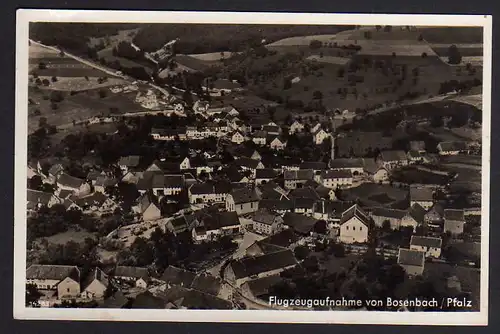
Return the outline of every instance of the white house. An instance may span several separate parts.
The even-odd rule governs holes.
[[[437,149],[440,155],[458,155],[458,154],[467,150],[467,146],[466,142],[454,141],[450,141],[448,142],[441,142],[437,145]]]
[[[321,183],[324,187],[333,189],[340,188],[344,188],[352,186],[353,182],[353,178],[352,174],[350,170],[328,170],[322,172],[320,177]]]
[[[283,219],[280,215],[274,214],[268,210],[261,208],[253,214],[252,218],[253,224],[253,231],[262,234],[267,235],[271,235],[276,233],[280,231],[283,227]]]
[[[77,196],[84,196],[90,194],[91,190],[91,186],[85,180],[74,177],[69,175],[65,173],[63,173],[57,177],[56,183],[59,190],[67,190],[73,192]]]
[[[270,143],[270,147],[272,150],[276,150],[279,151],[285,149],[286,145],[286,141],[283,140],[278,137],[275,137]]]
[[[231,135],[231,142],[238,144],[242,144],[245,140],[245,138],[238,130]]]
[[[379,157],[378,158],[379,164],[385,168],[385,169],[390,170],[394,168],[408,165],[408,160],[407,156],[405,152],[401,150],[390,150],[388,151],[383,151],[381,152]]]
[[[420,236],[412,235],[410,242],[410,249],[413,250],[420,251],[424,252],[426,257],[430,257],[439,258],[441,254],[442,238],[432,237]]]
[[[238,215],[243,215],[257,211],[259,207],[259,202],[260,198],[254,189],[244,188],[234,189],[227,195],[226,200],[226,210],[231,212],[232,211],[236,211]]]
[[[313,133],[313,138],[316,145],[318,145],[322,144],[324,140],[331,137],[331,135],[327,132],[324,130],[320,128],[319,130]]]
[[[82,290],[81,297],[88,299],[102,299],[104,296],[109,284],[109,278],[100,268],[95,268],[88,276],[84,282],[82,286]]]
[[[422,275],[424,270],[425,262],[425,252],[417,250],[408,249],[400,248],[399,250],[397,262],[405,271],[409,276],[415,276]]]
[[[368,235],[370,223],[370,219],[366,213],[356,204],[343,212],[340,221],[340,242],[349,244],[353,243],[364,243],[368,241]]]
[[[121,283],[125,282],[140,288],[146,289],[148,285],[149,279],[149,274],[147,268],[127,266],[117,266],[114,271],[114,279]]]
[[[193,184],[188,190],[189,201],[191,204],[204,203],[218,203],[225,202],[227,194],[230,192],[230,186],[226,184],[222,183],[209,183],[205,183]]]
[[[414,204],[418,204],[426,210],[428,210],[433,206],[434,202],[434,197],[432,188],[414,186],[410,186],[410,206],[413,206]]]
[[[298,121],[296,119],[290,126],[289,130],[289,134],[292,134],[302,132],[304,129],[304,125]]]
[[[383,183],[388,181],[389,179],[389,175],[387,169],[380,167],[373,175],[373,181],[376,183]]]
[[[59,299],[63,297],[76,297],[80,295],[80,271],[77,266],[54,265],[44,265],[34,264],[26,269],[26,284],[34,284],[38,290],[49,290],[56,291]]]

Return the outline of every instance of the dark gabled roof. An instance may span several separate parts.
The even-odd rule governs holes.
[[[205,274],[198,274],[194,279],[191,285],[191,288],[200,291],[210,294],[214,296],[217,296],[221,289],[222,283],[219,279],[211,275]]]
[[[51,175],[55,176],[60,173],[64,171],[64,168],[62,164],[55,164],[51,166],[48,172],[49,172],[49,175]]]
[[[426,212],[426,211],[420,204],[416,203],[410,207],[408,214],[418,223],[423,223]]]
[[[62,188],[59,192],[58,197],[62,199],[66,199],[73,194],[73,192],[69,190],[63,189]]]
[[[171,285],[176,285],[184,287],[190,287],[196,275],[192,272],[172,266],[166,268],[161,277],[161,280]]]
[[[301,169],[307,169],[320,170],[324,170],[327,168],[327,164],[323,162],[317,162],[305,161],[307,162],[302,162],[299,167]]]
[[[423,246],[428,247],[441,248],[442,243],[442,239],[440,238],[433,237],[419,236],[413,235],[411,238],[410,245]]]
[[[233,309],[233,304],[229,301],[219,298],[207,293],[198,290],[190,289],[185,292],[182,298],[176,301],[176,305],[183,308],[190,309],[198,309],[221,310],[229,310]]]
[[[410,146],[410,150],[421,151],[425,150],[426,144],[425,146],[425,141],[410,141],[409,146]]]
[[[230,192],[230,194],[233,198],[235,204],[254,202],[259,201],[259,197],[255,190],[256,189],[251,189],[244,187],[246,188],[234,189]]]
[[[116,185],[118,182],[119,181],[115,178],[110,177],[103,175],[99,175],[95,180],[95,185],[97,186],[101,186],[105,187],[112,186]]]
[[[330,168],[333,169],[355,168],[362,168],[364,167],[364,163],[363,159],[359,158],[338,158],[340,159],[335,159],[330,161],[329,164]]]
[[[185,133],[186,128],[182,129],[178,128],[152,128],[150,133],[153,134],[157,134],[161,136],[175,136],[179,134],[184,132]]]
[[[277,173],[274,169],[270,168],[265,168],[261,169],[257,169],[256,172],[256,179],[272,179],[276,177],[277,177]]]
[[[404,151],[400,150],[388,150],[386,151],[382,151],[380,154],[380,159],[387,162],[390,161],[402,161],[407,160],[407,157]]]
[[[27,189],[27,201],[31,203],[39,203],[43,205],[48,205],[48,204],[53,197],[53,194],[45,192],[35,190]]]
[[[99,308],[107,308],[111,309],[111,308],[115,309],[120,308],[124,308],[130,301],[129,299],[125,297],[125,296],[121,290],[118,290],[110,297],[104,300],[98,307]]]
[[[297,198],[295,199],[294,200],[294,205],[295,209],[299,208],[304,209],[313,209],[315,204],[317,200],[316,199],[304,198]]]
[[[154,296],[151,292],[147,291],[146,291],[137,295],[135,299],[132,301],[131,306],[132,309],[164,309],[166,306],[166,302],[162,299],[159,297]]]
[[[444,209],[442,204],[440,203],[435,203],[429,210],[427,213],[431,213],[429,212],[435,213],[441,216],[445,215],[444,214]]]
[[[147,281],[149,277],[148,269],[144,267],[122,266],[117,266],[114,271],[114,276],[124,277],[128,277],[137,279],[142,278]]]
[[[240,225],[239,217],[236,212],[232,211],[233,212],[218,212],[210,214],[205,215],[201,220],[203,227],[208,231],[213,230],[217,230],[224,227]]]
[[[87,276],[84,280],[82,284],[82,291],[86,289],[92,282],[96,280],[98,281],[106,287],[109,285],[109,280],[108,275],[107,275],[99,268],[94,268]]]
[[[182,175],[165,175],[164,178],[164,184],[165,188],[182,188],[184,185],[184,176]]]
[[[255,160],[250,158],[242,157],[235,160],[234,163],[237,166],[244,167],[248,168],[255,169],[257,168],[260,162],[260,160]]]
[[[245,176],[241,173],[239,171],[237,167],[233,165],[232,165],[223,169],[223,172],[229,180],[229,181],[234,182],[238,182],[242,180]]]
[[[298,188],[291,190],[289,194],[287,195],[291,198],[298,199],[305,199],[318,200],[321,198],[320,197],[314,188],[310,187],[304,187],[302,188]]]
[[[255,297],[265,296],[269,294],[270,290],[271,287],[277,284],[283,280],[280,276],[281,275],[273,275],[275,276],[270,276],[257,279],[246,282],[247,283],[250,290]]]
[[[410,186],[410,200],[413,201],[433,201],[433,190],[429,188],[423,187]]]
[[[343,224],[349,220],[354,217],[357,217],[365,226],[369,227],[370,223],[370,220],[367,214],[356,204],[347,209],[343,214],[340,220],[340,224]]]
[[[421,267],[424,266],[425,260],[425,252],[401,248],[399,248],[398,258],[397,263],[401,265],[408,265],[417,266]]]
[[[329,214],[333,216],[334,218],[338,218],[340,219],[343,213],[344,212],[353,205],[353,202],[333,201],[326,200],[323,200],[316,202],[314,210],[317,213],[325,214]]]
[[[203,183],[193,184],[189,189],[190,193],[193,194],[199,195],[204,194],[212,194],[215,192],[213,183],[208,182],[207,183]]]
[[[382,207],[375,207],[377,208],[373,208],[371,212],[372,216],[384,217],[398,219],[402,219],[407,213],[407,211],[403,210],[393,209]]]
[[[467,149],[467,146],[466,142],[460,141],[449,141],[447,142],[440,142],[439,145],[442,151],[462,151]]]
[[[465,221],[464,214],[464,210],[452,209],[445,209],[444,212],[444,219],[446,220],[461,221]]]
[[[213,82],[213,87],[217,89],[236,89],[241,88],[241,85],[239,83],[235,82],[225,79],[217,79],[217,80]]]
[[[267,199],[264,199],[259,202],[259,208],[266,208],[273,211],[290,210],[294,209],[294,201],[292,200]]]
[[[311,168],[307,170],[285,170],[284,173],[284,179],[287,180],[312,180],[314,177],[314,172]]]
[[[136,167],[139,165],[140,161],[140,156],[134,155],[133,156],[129,156],[121,157],[119,160],[118,164],[121,166],[132,167]]]
[[[255,257],[247,257],[230,263],[230,265],[235,275],[236,279],[239,279],[267,272],[274,270],[296,265],[297,261],[292,251],[288,250],[284,250]]]
[[[97,180],[98,177],[102,176],[102,173],[98,171],[94,170],[93,170],[88,173],[86,178],[88,179],[86,180]]]
[[[288,212],[283,216],[284,224],[288,226],[298,233],[303,234],[308,234],[314,227],[318,220],[314,218],[304,215],[296,213]]]
[[[253,139],[254,138],[267,138],[267,132],[262,130],[258,130],[256,131],[252,134]]]
[[[287,248],[291,245],[295,243],[299,240],[299,236],[295,233],[293,229],[285,229],[275,234],[256,242],[259,243],[268,244],[285,248]]]
[[[324,179],[329,179],[348,178],[352,178],[352,172],[349,170],[326,170],[321,173],[321,177]]]
[[[62,184],[60,185],[66,186],[77,189],[78,188],[85,183],[85,181],[81,179],[71,176],[65,173],[61,173],[57,178],[57,183]]]
[[[32,264],[26,271],[26,279],[39,279],[62,280],[66,278],[66,277],[70,277],[76,281],[80,283],[80,273],[79,269],[75,266],[57,265],[46,265]]]
[[[408,156],[411,158],[421,158],[422,156],[422,154],[418,151],[414,150],[410,150],[409,152],[408,150]]]
[[[107,196],[99,192],[96,192],[92,194],[81,198],[75,199],[74,202],[76,204],[80,207],[82,208],[95,205],[97,206],[101,206],[108,198]]]
[[[253,213],[252,218],[253,221],[269,225],[272,225],[275,221],[278,216],[274,214],[269,210],[265,208],[260,208],[260,209]]]
[[[157,198],[153,194],[149,192],[146,192],[140,197],[139,202],[141,213],[145,212],[150,205],[153,204],[156,206],[158,206],[158,202]]]

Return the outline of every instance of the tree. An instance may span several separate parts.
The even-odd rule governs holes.
[[[50,84],[49,80],[48,79],[44,79],[43,78],[42,83],[44,86],[49,86]]]
[[[26,284],[25,293],[25,306],[28,307],[33,307],[37,308],[40,307],[39,299],[42,295],[38,290],[35,284]]]
[[[100,98],[105,98],[107,95],[107,91],[104,89],[100,89],[98,92]]]
[[[321,91],[317,90],[313,92],[313,99],[320,100],[323,98],[323,95]]]
[[[309,45],[310,48],[313,49],[318,49],[322,47],[323,43],[321,41],[317,40],[311,40],[310,44]]]
[[[386,220],[383,221],[382,225],[382,229],[387,232],[392,230],[390,221],[386,219]]]
[[[443,126],[444,124],[444,122],[442,116],[438,115],[433,115],[430,122],[430,126],[434,128],[438,128]]]
[[[310,253],[309,249],[305,246],[299,245],[301,246],[297,246],[294,250],[294,254],[297,259],[302,260],[303,260],[308,257],[309,253]]]
[[[50,94],[50,101],[54,103],[56,103],[60,102],[64,100],[64,96],[62,92],[60,91],[52,91]]]
[[[427,55],[428,56],[426,52],[423,52],[421,55],[421,57],[425,59],[426,57],[427,59]]]
[[[47,65],[45,63],[41,62],[38,64],[38,69],[41,70],[46,69],[47,67]]]
[[[52,76],[51,81],[53,82],[57,82],[58,80],[56,76]]]
[[[448,50],[448,60],[449,64],[460,64],[462,60],[462,57],[456,45],[451,45]]]

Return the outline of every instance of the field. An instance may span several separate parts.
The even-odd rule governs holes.
[[[347,201],[359,199],[365,206],[384,206],[388,207],[396,205],[400,202],[405,201],[408,195],[408,191],[403,189],[398,189],[388,185],[381,185],[370,183],[366,183],[356,187],[342,190],[342,199]]]
[[[391,179],[397,182],[405,183],[410,184],[420,184],[445,185],[449,182],[449,177],[445,175],[437,174],[427,171],[422,170],[415,167],[406,167],[401,169],[393,171],[391,174]]]
[[[143,65],[133,61],[126,58],[114,56],[112,52],[113,47],[111,47],[98,51],[98,56],[99,58],[103,58],[107,63],[112,63],[117,61],[119,62],[121,66],[128,67],[144,67]]]
[[[430,43],[443,43],[458,44],[481,43],[483,42],[483,35],[482,28],[476,27],[420,27],[419,29],[423,36],[424,40]]]
[[[44,86],[42,85],[37,87],[43,90],[47,90],[72,91],[82,91],[112,86],[124,84],[125,82],[124,80],[115,78],[108,78],[105,82],[99,83],[97,78],[88,77],[88,80],[83,77],[57,77],[57,82],[52,82],[50,77],[40,77],[41,79],[45,78],[49,80],[49,86]]]
[[[131,42],[139,30],[138,28],[136,29],[127,29],[118,31],[117,35],[113,35],[106,37],[89,37],[89,45],[94,46],[103,44],[107,47],[112,47],[116,46],[119,42],[124,41]]]
[[[345,65],[351,60],[348,58],[342,57],[328,56],[324,56],[312,55],[308,57],[305,59],[312,61],[316,61],[321,63],[325,63],[339,65]]]
[[[195,54],[190,54],[189,56],[198,60],[211,62],[214,61],[218,61],[222,58],[226,59],[231,57],[235,53],[231,52],[211,52],[213,53]]]

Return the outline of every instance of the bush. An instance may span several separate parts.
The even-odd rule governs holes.
[[[313,49],[318,49],[322,47],[323,43],[321,41],[317,40],[311,40],[310,44],[309,45],[310,48]]]
[[[62,92],[60,91],[52,91],[50,95],[50,101],[55,103],[60,102],[64,100],[64,96]]]
[[[99,97],[101,98],[105,98],[107,95],[107,91],[103,89],[100,89],[98,92]]]

